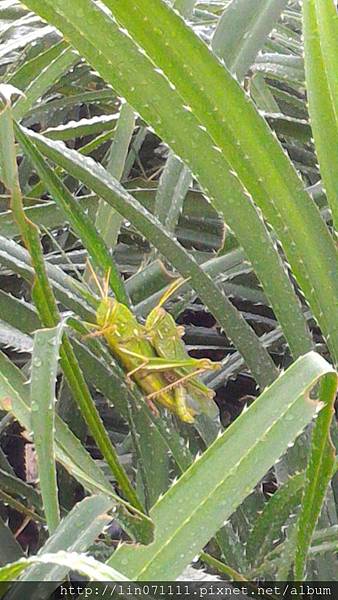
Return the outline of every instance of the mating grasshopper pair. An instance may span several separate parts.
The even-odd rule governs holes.
[[[127,306],[108,296],[107,280],[104,290],[94,276],[102,297],[96,313],[97,332],[88,335],[103,335],[114,355],[120,362],[127,373],[128,380],[136,382],[146,395],[147,404],[156,415],[158,411],[153,401],[157,401],[179,417],[183,422],[192,423],[196,414],[203,412],[214,418],[218,413],[217,407],[213,400],[214,392],[198,380],[197,376],[204,371],[219,368],[220,364],[207,359],[196,359],[189,356],[182,340],[184,328],[176,325],[172,316],[163,308],[163,303],[182,285],[183,279],[176,280],[164,294],[159,303],[149,314],[144,325],[138,322],[135,316]]]

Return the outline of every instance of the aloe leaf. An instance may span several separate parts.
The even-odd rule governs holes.
[[[295,355],[300,354],[311,348],[309,333],[287,276],[266,229],[252,203],[243,193],[243,189],[239,181],[229,170],[229,164],[219,150],[220,144],[215,145],[205,126],[189,109],[190,103],[184,104],[181,97],[146,57],[106,14],[88,0],[81,0],[81,10],[86,17],[75,24],[68,4],[63,0],[58,0],[55,12],[55,4],[50,1],[42,3],[38,0],[28,0],[30,7],[55,24],[71,39],[73,45],[98,69],[102,76],[121,92],[183,160],[196,176],[217,210],[221,212],[245,250],[253,265],[284,329],[286,337]],[[118,55],[121,67],[118,71],[112,68],[111,57]],[[109,40],[109,44],[104,43],[100,49],[102,56],[97,50],[100,39]],[[202,97],[203,111],[210,102]],[[157,3],[156,10],[163,8],[162,3]],[[179,63],[184,64],[189,53]],[[133,7],[130,13],[134,16]],[[145,23],[142,18],[142,29]],[[261,251],[264,246],[264,257]]]
[[[294,138],[301,142],[311,142],[312,132],[311,127],[307,120],[288,117],[278,114],[264,113],[267,121],[273,130],[278,134],[288,137]]]
[[[34,104],[60,77],[63,73],[79,60],[79,58],[70,47],[64,49],[60,44],[60,54],[57,56],[36,75],[25,89],[25,95],[17,100],[13,108],[13,115],[15,119],[20,120],[23,118],[26,113]]]
[[[337,543],[338,539],[338,525],[334,525],[324,529],[320,529],[315,532],[313,536],[311,549],[310,550],[311,553],[316,553],[317,551],[321,551],[323,544],[327,542],[333,542]]]
[[[30,59],[26,60],[17,68],[12,72],[10,72],[6,78],[6,82],[21,90],[25,90],[36,76],[36,74],[42,71],[68,47],[66,42],[57,40],[52,46],[46,49],[44,48],[42,52]]]
[[[13,475],[14,477],[14,471],[1,447],[0,448],[0,468],[5,471],[5,472]]]
[[[38,514],[34,511],[29,508],[23,503],[21,501],[14,498],[10,495],[5,492],[0,488],[0,497],[1,501],[5,503],[19,513],[31,520],[41,524],[45,524],[45,519]]]
[[[236,289],[240,290],[240,286],[229,283],[228,287],[226,283],[228,279],[235,275],[251,271],[250,266],[246,263],[243,251],[238,249],[227,253],[222,256],[214,257],[200,264],[201,269],[205,271],[215,280],[219,281],[226,290]],[[166,288],[163,285],[158,291],[145,297],[143,301],[137,302],[138,297],[134,298],[136,303],[135,312],[143,316],[147,316],[151,309],[157,305]],[[185,307],[191,300],[191,290],[187,282],[171,298],[175,298],[178,294],[180,298],[171,311],[176,317],[183,311]],[[250,300],[263,302],[267,302],[263,294],[246,288],[247,291],[245,297]],[[168,286],[173,280],[165,281]],[[230,296],[233,294],[229,293],[226,295]]]
[[[226,228],[221,218],[206,200],[201,193],[191,190],[187,193],[176,231],[177,238],[185,247],[200,248],[207,251],[218,249],[223,245],[225,234],[227,239],[231,239],[230,230]],[[42,204],[24,207],[26,216],[36,224],[52,229],[64,226],[68,222],[63,212],[53,201]],[[132,190],[133,194],[147,210],[154,211],[156,188],[149,188],[145,189],[126,183],[125,188]],[[2,235],[12,239],[19,233],[10,211],[0,213],[0,226]],[[96,212],[99,200],[96,195],[77,197],[77,203],[92,219]]]
[[[0,89],[0,164],[2,172],[2,176],[4,184],[11,194],[11,209],[20,231],[21,236],[30,254],[34,267],[35,277],[32,289],[32,294],[40,314],[44,320],[47,326],[54,326],[58,321],[58,311],[55,299],[49,283],[45,268],[43,256],[40,243],[38,228],[26,218],[23,208],[23,203],[19,180],[17,167],[11,104],[11,98],[13,94],[12,86],[2,85]]]
[[[112,556],[108,563],[118,569],[125,564],[125,573],[134,580],[157,579],[174,579],[180,575],[184,568],[203,547],[243,500],[266,472],[293,441],[317,411],[320,405],[309,398],[310,390],[325,375],[331,373],[332,380],[337,381],[331,366],[317,354],[310,353],[300,358],[263,393],[204,453],[183,475],[157,503],[150,512],[155,525],[155,541],[146,548],[121,546]]]
[[[241,352],[260,385],[264,387],[275,378],[277,372],[268,353],[262,350],[259,340],[238,312],[222,293],[207,274],[203,271],[192,257],[164,230],[159,221],[141,207],[139,203],[114,179],[99,164],[68,149],[59,142],[53,142],[35,133],[26,131],[27,135],[33,140],[42,152],[89,186],[108,203],[112,205],[120,214],[133,223],[178,270],[185,277],[190,278],[192,285],[218,321]]]
[[[274,97],[279,103],[283,103],[284,113],[293,116],[297,117],[304,118],[308,116],[306,111],[304,108],[304,104],[303,100],[290,91],[286,92],[287,91],[282,90],[275,86],[269,86],[269,88]],[[258,74],[259,76],[264,78],[262,74]]]
[[[89,298],[82,286],[71,277],[67,275],[58,267],[47,263],[46,267],[48,276],[52,286],[59,301],[70,310],[72,310],[83,319],[89,321],[93,321],[93,312],[90,307],[83,298],[89,299],[94,297]],[[17,243],[0,236],[0,260],[2,264],[21,276],[30,283],[34,280],[34,271],[31,265],[29,253]],[[97,307],[95,302],[94,308]]]
[[[0,468],[0,479],[1,489],[7,493],[13,496],[19,496],[31,506],[40,514],[43,512],[43,508],[41,496],[37,490],[17,477],[13,474],[6,471]]]
[[[272,548],[278,539],[282,534],[282,529],[291,514],[300,503],[305,479],[304,473],[300,473],[290,478],[284,485],[279,488],[266,504],[262,512],[258,517],[248,538],[246,548],[246,555],[251,565],[258,565]]]
[[[4,582],[15,580],[20,574],[33,565],[56,565],[65,569],[72,565],[73,570],[88,578],[92,581],[129,581],[122,574],[89,556],[79,554],[75,552],[64,552],[60,551],[54,554],[45,554],[21,559],[15,563],[8,564],[7,566],[0,569],[0,581]],[[9,597],[13,598],[19,586],[13,586]]]
[[[1,19],[7,20],[16,20],[23,16],[25,17],[28,13],[27,8],[21,5],[17,5],[16,2],[8,1],[10,2],[3,3],[0,8],[0,13]]]
[[[174,0],[174,6],[180,13],[180,14],[186,18],[188,18],[192,16],[194,8],[197,2],[197,0]]]
[[[206,564],[215,569],[220,573],[226,575],[229,580],[236,581],[246,581],[248,580],[244,577],[237,571],[233,568],[210,555],[202,551],[200,557]]]
[[[279,106],[273,95],[273,94],[265,80],[263,75],[257,72],[251,79],[250,94],[259,109],[267,111],[271,113],[279,113],[280,111]]]
[[[104,88],[106,89],[100,89],[93,91],[85,91],[60,98],[43,100],[36,106],[27,113],[26,117],[33,115],[43,120],[44,116],[52,115],[57,111],[63,108],[74,108],[82,103],[90,105],[102,102],[109,106],[114,104],[115,99],[114,92],[110,89]],[[112,118],[112,114],[108,116]],[[20,88],[20,85],[16,86]]]
[[[21,36],[16,37],[14,40],[10,40],[7,42],[1,45],[0,54],[0,60],[12,52],[27,45],[27,44],[36,42],[37,40],[45,38],[53,31],[53,27],[47,26],[42,28],[34,30]]]
[[[337,380],[327,376],[321,383],[320,397],[324,403],[324,407],[318,417],[313,430],[310,454],[306,474],[306,478],[300,513],[297,522],[294,575],[296,580],[302,580],[306,564],[306,560],[312,537],[325,498],[326,492],[335,469],[335,448],[331,440],[330,433],[331,422],[334,415],[334,405],[337,388]]]
[[[159,496],[165,492],[168,488],[169,482],[169,457],[167,445],[156,427],[149,427],[149,420],[144,411],[140,412],[136,403],[130,401],[128,420],[136,456],[138,480],[142,487],[145,507],[149,510],[154,505]],[[168,432],[170,437],[170,430],[168,427]]]
[[[182,210],[183,203],[192,179],[189,169],[174,155],[170,154],[168,158],[158,186],[155,202],[155,208],[154,213],[162,224],[166,227],[167,231],[174,232],[178,223],[179,216]]]
[[[166,268],[162,261],[158,259],[156,259],[146,266],[140,271],[131,276],[126,282],[126,286],[132,302],[135,308],[135,312],[137,313],[136,305],[143,301],[146,301],[159,292],[164,292],[164,288],[172,283],[174,279],[171,273]],[[153,307],[158,303],[155,300]]]
[[[120,113],[106,168],[109,173],[116,179],[121,180],[124,170],[130,144],[135,125],[135,114],[133,108],[124,102],[121,107]],[[121,216],[110,206],[102,200],[99,204],[95,222],[97,228],[109,248],[114,248],[116,244],[122,220]]]
[[[0,290],[0,315],[1,319],[6,319],[6,322],[13,326],[15,325],[22,332],[30,334],[38,328],[41,324],[33,305],[29,304],[24,301],[5,293],[3,290]]]
[[[37,170],[41,178],[50,191],[77,234],[78,234],[93,260],[98,269],[103,269],[104,273],[110,272],[109,283],[117,298],[121,302],[128,304],[128,298],[121,278],[107,247],[102,239],[98,234],[91,220],[79,206],[72,195],[57,176],[53,172],[34,145],[19,126],[15,126],[17,138]]]
[[[84,118],[77,121],[69,121],[65,124],[58,125],[54,127],[48,127],[43,134],[51,139],[61,140],[65,141],[79,137],[83,137],[107,132],[111,132],[115,129],[117,117],[117,114],[107,115],[96,116],[89,118]]]
[[[113,492],[110,484],[101,470],[83,447],[79,441],[72,433],[64,422],[56,414],[55,423],[55,436],[56,446],[55,450],[57,458],[64,466],[88,491],[96,493],[100,492],[114,498],[119,502],[119,498]],[[7,411],[12,411],[16,418],[27,431],[31,431],[31,413],[29,403],[29,390],[22,372],[2,353],[0,353],[0,388],[3,408]]]
[[[118,505],[116,516],[126,530],[134,537],[145,543],[151,539],[153,527],[150,519],[140,511],[115,493],[100,469],[61,419],[56,414],[55,423],[55,452],[57,460],[87,489],[91,492],[104,494]],[[31,431],[31,413],[29,405],[25,399],[27,387],[25,387],[21,372],[0,352],[0,402],[3,409],[13,413],[17,419],[27,431]],[[21,510],[25,510],[24,505]]]
[[[334,555],[337,552],[338,548],[338,542],[337,537],[336,535],[336,539],[330,542],[326,542],[310,547],[309,551],[309,555],[312,556],[317,556],[321,554],[325,554],[330,553],[330,555]]]
[[[170,153],[160,180],[156,196],[155,207],[154,213],[158,218],[160,222],[164,224],[167,230],[174,232],[178,222],[179,215],[182,209],[184,199],[191,183],[192,178],[189,170],[174,154]],[[173,6],[184,18],[190,18],[192,14],[197,0],[174,0]]]
[[[332,210],[334,224],[338,229],[338,189],[337,182],[338,160],[338,92],[337,74],[338,70],[338,27],[337,8],[332,0],[324,2],[316,0],[304,0],[303,5],[303,24],[306,82],[310,119],[322,176],[326,188],[327,198]]]
[[[262,47],[266,38],[279,18],[281,13],[287,4],[287,0],[252,0],[249,4],[244,0],[232,0],[226,7],[224,12],[217,25],[212,41],[213,52],[223,59],[230,70],[237,76],[239,80],[243,79],[248,69],[253,63],[258,52]]]
[[[112,581],[120,582],[129,580],[123,574],[108,566],[101,562],[96,560],[92,557],[85,554],[79,554],[75,552],[64,552],[60,551],[54,554],[44,554],[20,560],[15,568],[13,564],[13,570],[17,575],[19,564],[24,566],[23,570],[32,565],[56,565],[62,568],[69,570],[69,565],[71,565],[73,570],[92,581]],[[6,572],[4,567],[0,572],[0,580],[6,581],[6,576],[1,575]],[[11,580],[10,565],[8,567],[9,576],[7,580]]]
[[[104,496],[97,495],[85,499],[78,503],[62,521],[53,535],[46,541],[39,554],[42,558],[42,564],[44,561],[44,557],[61,551],[74,552],[85,552],[92,544],[96,538],[109,523],[112,518],[107,514],[113,507],[112,501]],[[73,563],[69,561],[65,564],[56,564],[52,567],[51,565],[30,563],[30,569],[22,577],[23,582],[31,581],[40,582],[52,581],[57,586],[56,582],[62,580],[71,568],[73,570]],[[11,593],[13,598],[22,596],[23,585],[22,589],[19,583]],[[37,594],[39,585],[37,582],[37,587],[34,586],[34,590]],[[79,523],[81,523],[81,529],[79,533]]]
[[[273,79],[279,81],[284,81],[287,79],[291,86],[292,82],[296,88],[300,85],[304,86],[304,65],[303,58],[289,54],[281,53],[263,53],[261,56],[257,57],[254,67],[254,72],[260,72],[270,79]]]
[[[205,127],[244,185],[275,230],[295,275],[307,298],[327,340],[334,357],[338,357],[338,335],[336,325],[338,314],[331,314],[338,293],[337,264],[337,255],[335,247],[317,209],[310,200],[293,166],[248,97],[238,84],[208,50],[204,43],[173,13],[165,3],[152,0],[133,2],[133,8],[128,2],[118,3],[106,0],[106,4],[121,24],[143,48],[176,87],[187,105]],[[317,238],[321,240],[320,246],[315,242]],[[149,21],[144,21],[146,15]]]
[[[31,392],[31,420],[35,450],[36,449],[40,486],[49,533],[53,533],[59,523],[60,517],[55,459],[55,443],[54,439],[55,417],[55,387],[58,367],[59,351],[65,322],[61,322],[56,328],[40,330],[35,333],[32,359],[31,382],[30,388]]]
[[[109,493],[110,487],[108,480],[104,477],[102,472],[76,438],[58,416],[56,418],[56,453],[58,458],[70,472],[82,472],[88,476],[93,482],[97,481],[98,489],[103,488]],[[10,399],[5,410],[10,410],[14,414],[16,418],[27,431],[31,431],[31,416],[29,402],[29,388],[25,385],[26,381],[21,371],[2,353],[0,353],[0,364],[1,390],[2,398],[6,398]],[[96,488],[90,487],[84,486],[91,491]]]
[[[31,337],[24,334],[18,329],[0,320],[0,343],[5,346],[15,349],[21,352],[30,351],[32,350],[32,341]]]

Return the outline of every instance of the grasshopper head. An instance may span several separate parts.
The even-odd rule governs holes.
[[[99,328],[106,331],[106,333],[110,332],[110,334],[114,333],[117,337],[124,337],[135,336],[135,330],[138,326],[138,323],[135,317],[128,307],[111,297],[105,296],[101,301],[96,313],[96,318]]]
[[[117,301],[110,297],[106,297],[101,300],[97,310],[96,315],[97,324],[102,328],[106,327],[109,324],[113,324],[115,320],[115,314],[117,306]]]

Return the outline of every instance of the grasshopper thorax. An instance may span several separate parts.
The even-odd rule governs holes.
[[[114,299],[106,296],[101,301],[96,313],[96,318],[98,326],[110,336],[121,337],[128,337],[137,336],[140,325],[138,323],[134,315],[128,307]]]

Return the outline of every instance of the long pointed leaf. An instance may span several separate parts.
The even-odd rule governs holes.
[[[125,103],[121,107],[120,114],[111,148],[107,165],[107,171],[116,179],[121,180],[125,167],[128,151],[135,125],[135,114],[132,107]],[[109,248],[114,248],[116,244],[122,221],[121,216],[110,206],[104,202],[100,202],[95,223],[98,230],[107,244]]]
[[[124,545],[109,559],[109,564],[118,569],[125,565],[125,573],[133,579],[173,579],[180,575],[183,569],[202,548],[243,500],[260,479],[312,418],[320,406],[309,397],[311,389],[324,375],[331,373],[332,380],[337,381],[330,365],[315,353],[310,353],[299,359],[236,420],[180,478],[150,512],[155,524],[155,541],[146,548],[128,548]]]
[[[25,95],[18,100],[13,108],[13,114],[16,119],[20,120],[25,114],[34,104],[61,76],[69,67],[79,60],[79,58],[70,47],[63,48],[60,43],[60,54],[55,58],[39,72],[31,82],[25,91]]]
[[[128,298],[121,279],[107,247],[102,239],[97,232],[91,220],[80,207],[66,187],[44,160],[39,152],[19,126],[16,126],[15,129],[17,137],[28,156],[37,170],[42,180],[53,196],[76,232],[80,237],[97,267],[103,269],[104,273],[110,272],[110,284],[116,296],[119,301],[128,304]]]
[[[98,491],[105,492],[108,496],[111,492],[111,486],[101,470],[62,420],[56,415],[55,427],[56,449],[56,454],[58,459],[82,484],[89,492]],[[5,400],[7,399],[6,410],[10,410],[21,424],[27,431],[31,431],[31,413],[29,403],[29,389],[23,374],[3,353],[0,353],[0,387],[2,403],[6,404]]]
[[[85,499],[78,503],[74,507],[67,516],[59,525],[53,536],[51,536],[43,546],[40,552],[42,558],[41,563],[48,563],[48,559],[43,560],[50,555],[61,551],[74,552],[84,552],[90,547],[97,537],[112,519],[107,513],[113,508],[111,500],[103,496],[96,495]],[[22,577],[23,582],[41,582],[41,589],[47,588],[46,582],[56,582],[62,580],[68,572],[73,566],[72,562],[62,563],[55,563],[55,566],[43,564],[34,564],[34,561],[27,566],[31,567]],[[25,587],[25,583],[21,586],[20,583],[11,590],[11,599],[22,597]],[[36,587],[32,585],[31,589],[35,592],[38,598],[39,584]],[[79,532],[79,523],[81,523],[81,528]]]
[[[337,381],[327,376],[321,383],[321,398],[325,403],[313,430],[311,450],[307,468],[305,485],[301,508],[297,524],[297,529],[295,555],[295,567],[294,572],[296,580],[301,580],[304,575],[307,557],[312,537],[325,497],[326,491],[334,472],[336,451],[330,437],[330,428],[332,419],[334,415],[334,405],[337,388]]]
[[[338,161],[338,56],[338,23],[337,8],[332,0],[303,0],[303,25],[305,60],[306,81],[310,118],[322,175],[326,189],[328,201],[331,206],[335,226],[338,230],[338,187],[337,183]]]
[[[287,0],[251,0],[249,4],[244,0],[231,0],[219,21],[212,40],[212,47],[215,53],[224,61],[227,66],[240,80],[245,76],[246,72],[253,62],[258,52],[262,47],[265,40],[278,19],[282,11],[287,4]]]
[[[294,272],[323,331],[334,357],[338,360],[338,332],[336,325],[338,318],[338,307],[336,301],[338,293],[338,278],[334,276],[338,269],[338,259],[335,247],[315,205],[310,201],[294,168],[271,133],[267,124],[259,115],[250,99],[237,83],[208,50],[201,40],[162,1],[152,0],[119,1],[105,0],[105,4],[112,10],[113,14],[150,56],[177,88],[188,105],[207,129],[236,172],[238,176],[275,229]],[[320,246],[314,243],[315,238],[321,240]]]
[[[32,360],[31,383],[31,419],[34,443],[37,456],[40,486],[42,494],[48,528],[51,534],[56,528],[60,519],[60,514],[58,502],[57,477],[56,473],[54,432],[55,426],[55,387],[57,374],[59,351],[65,322],[61,322],[56,328],[40,330],[35,333]]]

